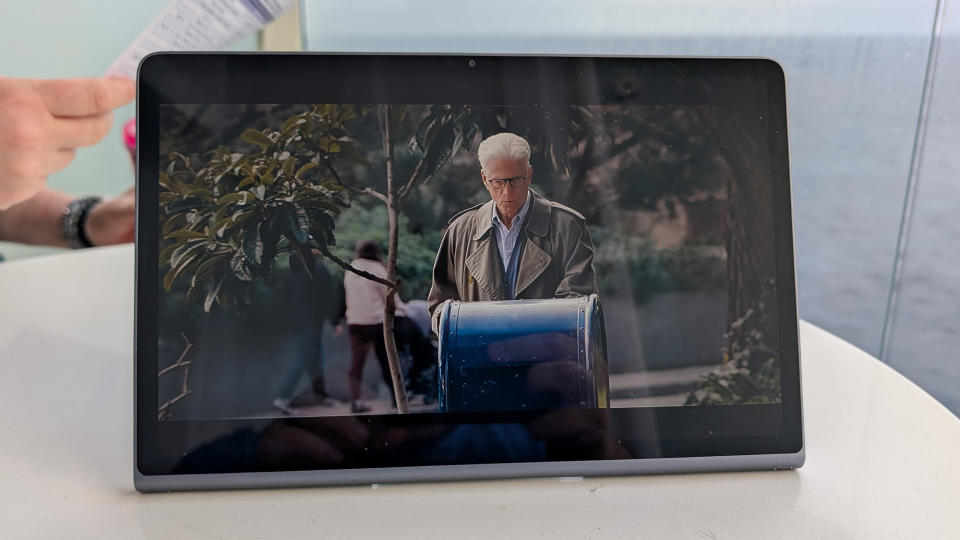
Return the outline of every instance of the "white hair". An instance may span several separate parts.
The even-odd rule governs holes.
[[[530,152],[530,147],[527,141],[521,137],[515,134],[507,132],[503,132],[491,136],[482,141],[479,146],[477,152],[479,161],[482,169],[486,169],[486,165],[492,161],[501,159],[524,160],[529,164]]]

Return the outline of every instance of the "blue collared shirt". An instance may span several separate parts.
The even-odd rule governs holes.
[[[496,235],[497,245],[501,258],[504,274],[507,275],[509,266],[519,237],[524,219],[531,205],[532,196],[528,191],[526,201],[516,217],[513,219],[511,228],[508,230],[499,217],[498,211],[495,203],[492,210],[493,214],[492,220]]]

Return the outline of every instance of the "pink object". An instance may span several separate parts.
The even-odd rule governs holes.
[[[136,118],[130,120],[124,125],[123,134],[124,144],[130,154],[131,158],[135,163],[136,159]]]

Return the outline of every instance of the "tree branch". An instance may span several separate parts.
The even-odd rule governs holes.
[[[169,407],[186,397],[191,393],[186,387],[185,383],[182,391],[176,396],[167,401],[158,408],[158,420],[163,420],[169,408]],[[186,377],[189,373],[189,368],[185,368],[184,381],[186,384]]]
[[[326,153],[309,137],[303,135],[303,140],[316,152],[320,159],[333,176],[338,185],[346,189],[352,193],[372,196],[380,200],[387,204],[387,197],[383,194],[369,187],[362,189],[346,184],[328,159]]]
[[[318,248],[324,256],[345,270],[367,279],[387,286],[390,290],[394,291],[398,288],[398,284],[392,282],[356,268],[339,258],[328,250],[326,247],[320,247]]]
[[[180,367],[184,367],[180,393],[163,403],[158,409],[158,420],[164,420],[170,406],[184,398],[191,393],[188,387],[188,382],[190,366],[191,362],[185,360],[193,345],[187,338],[185,334],[181,333],[181,337],[185,340],[185,348],[175,363],[160,371],[157,376],[162,375]]]
[[[341,186],[353,193],[360,194],[370,195],[386,203],[388,202],[387,197],[383,194],[369,187],[361,189],[344,183],[342,179],[331,163],[326,159],[321,159],[334,177],[335,181]]]
[[[418,163],[410,178],[400,191],[397,197],[398,201],[404,200],[409,193],[415,188],[418,182],[420,182],[420,176],[422,175],[425,163],[425,159],[421,159]]]

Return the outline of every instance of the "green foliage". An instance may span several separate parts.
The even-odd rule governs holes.
[[[684,405],[748,404],[767,403],[779,403],[781,399],[781,374],[779,354],[764,342],[765,337],[760,329],[768,314],[762,302],[754,309],[749,309],[746,314],[731,324],[727,336],[731,343],[721,366],[702,378],[696,389],[688,395]]]
[[[291,116],[280,129],[246,130],[241,138],[259,149],[252,152],[238,154],[223,146],[207,153],[203,160],[173,153],[167,171],[161,171],[159,200],[164,224],[161,232],[164,247],[160,255],[161,269],[167,268],[161,284],[168,292],[179,280],[188,279],[187,300],[203,299],[204,310],[209,312],[215,302],[223,307],[234,306],[239,311],[251,302],[251,284],[258,278],[269,277],[277,254],[293,251],[308,262],[307,268],[314,267],[310,246],[326,247],[334,244],[335,217],[349,205],[346,190],[335,177],[334,163],[341,160],[366,162],[347,135],[344,123],[359,114],[352,105],[313,105],[310,110]]]
[[[675,199],[684,200],[699,192],[725,191],[728,181],[725,169],[718,158],[719,149],[715,139],[704,124],[696,107],[657,106],[640,109],[630,107],[608,109],[602,114],[606,135],[616,142],[606,147],[606,151],[622,157],[615,182],[619,206],[625,210],[641,209],[652,210],[661,202],[669,204]]]
[[[399,225],[401,232],[398,241],[398,272],[401,296],[404,300],[425,299],[431,285],[433,264],[442,236],[442,231],[430,230],[419,232],[410,231],[408,218],[401,215]],[[355,247],[360,241],[372,240],[378,242],[382,253],[386,253],[388,228],[388,218],[386,208],[379,204],[368,208],[355,204],[338,218],[337,246],[331,249],[334,255],[345,261],[353,260]],[[343,270],[336,268],[331,270],[338,280],[342,280]]]
[[[695,390],[688,395],[684,405],[715,405],[779,403],[781,394],[780,363],[776,357],[770,357],[760,365],[760,369],[754,372],[745,367],[738,367],[730,361],[703,377]]]
[[[618,234],[611,228],[591,225],[590,230],[595,249],[594,268],[600,279],[599,286],[601,296],[615,296],[632,295],[634,302],[640,304],[648,301],[653,294],[667,292],[719,290],[726,288],[727,270],[724,253],[715,246],[684,246],[675,249],[658,250],[648,238],[632,235]]]

